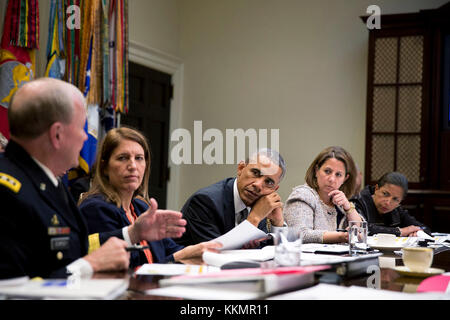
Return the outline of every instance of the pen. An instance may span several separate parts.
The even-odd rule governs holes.
[[[142,250],[150,248],[148,247],[150,246],[135,245],[134,246],[126,247],[126,251],[138,251]]]

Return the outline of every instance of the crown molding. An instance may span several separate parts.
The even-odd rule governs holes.
[[[161,51],[160,50],[143,45],[135,41],[129,40],[129,59],[134,62],[144,65],[148,67],[162,71],[170,74],[174,74],[179,69],[182,64],[181,59],[177,57]]]

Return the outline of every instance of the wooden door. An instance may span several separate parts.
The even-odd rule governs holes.
[[[149,142],[151,151],[151,172],[149,186],[149,195],[157,200],[159,208],[166,208],[167,194],[167,182],[169,178],[168,162],[169,146],[170,105],[173,94],[173,89],[170,75],[129,61],[129,88],[130,100],[129,113],[121,116],[121,125],[129,126],[138,129],[146,136]]]

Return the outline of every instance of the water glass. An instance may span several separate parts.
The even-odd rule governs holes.
[[[368,249],[367,241],[368,229],[368,225],[366,221],[349,221],[349,254],[353,256],[367,253],[367,247]]]
[[[301,247],[302,239],[299,230],[294,228],[278,228],[275,232],[274,242],[275,248],[275,255],[274,259],[276,263],[280,266],[300,266],[301,259]]]

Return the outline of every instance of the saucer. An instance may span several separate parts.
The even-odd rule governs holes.
[[[444,269],[434,268],[429,268],[426,270],[421,272],[409,270],[406,266],[398,266],[393,269],[402,275],[414,277],[427,277],[444,273],[445,271]]]

